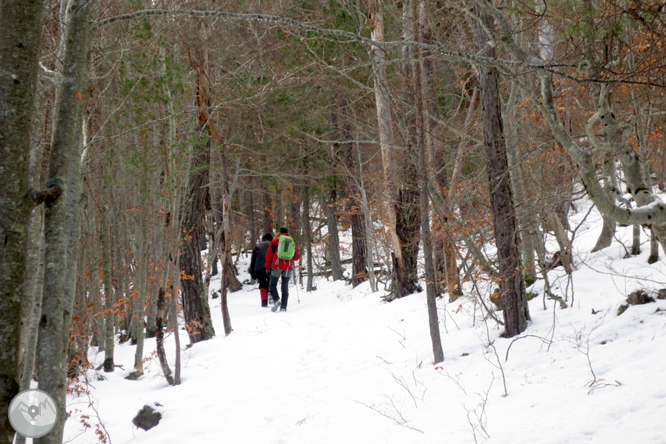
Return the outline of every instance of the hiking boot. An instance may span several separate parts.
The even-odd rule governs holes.
[[[281,307],[279,311],[281,312],[285,312],[288,310],[284,307]]]
[[[275,312],[279,309],[280,305],[280,299],[278,299],[273,301],[274,306],[271,309],[271,311]]]

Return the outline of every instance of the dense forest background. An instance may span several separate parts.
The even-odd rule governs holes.
[[[87,349],[92,344],[105,352],[104,372],[114,372],[114,343],[136,342],[135,370],[140,376],[145,356],[143,338],[161,336],[176,323],[180,312],[192,344],[233,331],[226,291],[239,289],[238,260],[264,233],[286,225],[304,254],[301,265],[308,292],[316,275],[356,285],[366,281],[386,301],[426,290],[434,361],[443,360],[435,298],[471,297],[512,337],[524,331],[530,318],[525,287],[543,278],[546,296],[566,308],[571,296],[566,289],[551,291],[546,271],[560,265],[569,275],[576,266],[569,249],[578,229],[567,217],[584,196],[604,215],[604,228],[594,250],[611,246],[617,223],[634,227],[634,242],[626,254],[635,255],[648,243],[653,264],[666,243],[666,206],[658,195],[666,185],[664,146],[664,48],[666,27],[663,3],[649,0],[464,1],[298,0],[250,1],[91,0],[45,1],[3,0],[0,5],[0,176],[0,279],[0,441],[10,443],[14,432],[6,420],[9,401],[34,379],[63,406],[67,381],[88,367]],[[220,296],[225,332],[214,332],[207,295],[211,278],[221,272]],[[339,235],[351,232],[351,272],[343,273]],[[496,292],[463,294],[461,282],[492,281]],[[61,442],[65,408],[57,428],[38,442]],[[543,239],[555,236],[559,249],[549,252]],[[179,384],[179,368],[173,374],[164,360],[170,383]]]

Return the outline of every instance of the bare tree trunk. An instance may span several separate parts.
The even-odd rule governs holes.
[[[19,390],[19,346],[21,315],[21,298],[24,293],[24,283],[29,220],[33,204],[26,197],[29,193],[29,162],[30,136],[37,79],[42,27],[43,1],[3,0],[0,4],[0,62],[0,162],[3,184],[0,188],[0,239],[3,239],[0,254],[0,309],[3,320],[0,324],[0,411],[0,442],[11,443],[15,433],[8,420],[8,405]]]
[[[192,163],[187,197],[182,206],[181,222],[186,236],[183,242],[184,246],[179,262],[181,272],[185,274],[181,279],[181,285],[183,300],[183,308],[186,325],[191,342],[195,343],[212,338],[215,334],[212,322],[207,296],[204,292],[204,285],[202,275],[202,267],[200,249],[203,233],[203,221],[207,205],[208,195],[210,149],[207,143],[204,147],[197,146],[193,147]]]
[[[611,218],[605,215],[602,215],[603,221],[602,231],[595,245],[591,251],[594,252],[599,251],[610,246],[615,235],[617,223]],[[614,158],[610,152],[605,152],[602,167],[607,182],[605,188],[607,190],[616,188],[617,184]]]
[[[171,269],[169,278],[170,286],[169,317],[172,321],[174,330],[174,337],[176,352],[173,381],[173,385],[180,385],[181,381],[181,346],[179,332],[177,302],[178,296],[176,288],[176,282],[178,282],[177,272],[178,268],[177,259],[174,259],[174,262],[170,268]]]
[[[329,149],[329,156],[333,177],[328,196],[327,209],[327,221],[329,241],[329,253],[331,265],[331,273],[333,281],[339,280],[343,278],[343,273],[340,256],[340,248],[338,228],[337,203],[337,188],[338,176],[340,173],[340,134],[338,114],[338,105],[332,92],[328,93],[328,101],[330,109],[330,113],[331,129],[330,130],[332,142]]]
[[[435,270],[433,259],[430,224],[430,213],[428,191],[428,176],[426,164],[425,123],[427,119],[424,111],[422,91],[417,87],[416,102],[417,130],[418,134],[417,141],[417,161],[419,182],[421,235],[423,242],[427,301],[429,326],[434,362],[442,362],[444,358],[439,327],[436,299],[437,294]],[[416,85],[421,85],[421,65],[417,61],[413,66]],[[416,8],[417,4],[413,3],[414,13],[421,10]],[[421,58],[418,49],[416,59]],[[415,24],[419,22],[414,20]]]
[[[365,223],[360,200],[359,185],[357,178],[359,176],[350,124],[348,120],[346,111],[347,103],[344,98],[339,98],[338,103],[339,107],[338,130],[339,135],[342,142],[341,151],[341,155],[344,160],[344,165],[346,172],[345,176],[348,186],[347,212],[351,220],[352,242],[352,270],[351,283],[354,288],[367,279],[366,268],[367,262],[366,258],[367,252]]]
[[[106,204],[102,210],[101,221],[101,236],[103,272],[104,296],[105,305],[104,324],[104,332],[103,336],[105,355],[103,367],[105,372],[113,372],[115,368],[114,361],[114,324],[115,320],[114,305],[115,300],[112,279],[113,261],[112,257],[113,247],[111,236],[109,209]]]
[[[306,242],[305,246],[306,256],[307,254],[306,263],[307,276],[306,291],[310,293],[313,289],[313,269],[312,246],[312,231],[310,217],[310,192],[307,185],[303,187],[303,226]]]
[[[649,265],[650,264],[656,263],[659,259],[659,244],[656,237],[654,233],[651,233],[650,246],[650,254],[647,261]]]
[[[641,253],[640,242],[640,233],[641,229],[640,225],[633,225],[632,242],[631,255],[638,255]]]
[[[160,288],[157,301],[157,315],[156,320],[157,328],[155,337],[156,339],[157,355],[164,375],[167,381],[170,385],[174,385],[174,381],[171,370],[169,367],[164,347],[164,333],[165,321],[167,317],[168,306],[165,297],[165,292],[164,288]],[[178,335],[177,329],[174,334]]]
[[[363,209],[366,243],[366,251],[367,269],[370,287],[372,292],[378,291],[374,267],[373,239],[372,232],[372,219],[370,209],[370,205],[367,196],[363,174],[363,166],[360,151],[357,146],[356,153],[358,158],[359,172],[359,186],[361,201]]]
[[[227,290],[228,288],[227,282],[232,274],[231,263],[231,200],[234,184],[230,184],[228,159],[225,152],[228,146],[225,146],[222,152],[223,176],[222,202],[224,231],[223,236],[222,271],[221,288],[221,309],[225,335],[229,335],[233,330],[231,322],[228,304]]]
[[[538,225],[534,216],[534,212],[528,206],[524,182],[524,178],[518,150],[517,127],[515,121],[515,109],[518,93],[518,86],[512,81],[510,94],[507,102],[506,139],[507,158],[511,181],[511,185],[515,201],[517,219],[521,230],[521,254],[524,272],[524,278],[527,285],[531,285],[536,279],[536,243],[542,240],[537,238],[535,230]]]
[[[340,254],[340,246],[338,228],[338,218],[336,212],[337,201],[336,182],[334,178],[334,182],[331,186],[326,204],[327,217],[328,235],[329,240],[328,247],[331,265],[331,275],[333,281],[339,280],[343,278]]]
[[[23,326],[21,336],[22,350],[20,385],[21,390],[29,389],[36,362],[36,348],[38,336],[39,320],[41,316],[41,307],[44,278],[44,264],[45,244],[43,240],[43,207],[35,207],[30,219],[29,240],[32,244],[29,248],[29,255],[26,268],[29,275],[26,275],[26,284],[21,318],[29,320]]]
[[[509,176],[509,171],[504,138],[498,81],[499,74],[496,68],[481,66],[477,68],[482,90],[482,120],[484,131],[484,139],[487,161],[486,165],[494,226],[495,238],[498,254],[500,277],[499,284],[502,298],[506,337],[513,337],[524,331],[530,318],[521,272],[520,255],[518,250],[519,240]],[[477,6],[477,12],[483,25],[478,26],[479,45],[482,49],[481,54],[486,57],[495,57],[495,52],[492,46],[488,45],[489,37],[486,33],[493,29],[493,21],[490,16],[480,11]]]
[[[426,170],[428,181],[434,181],[437,190],[443,190],[443,198],[453,192],[449,189],[449,182],[444,165],[441,129],[441,125],[438,121],[440,116],[437,95],[436,79],[433,70],[430,51],[424,50],[420,59],[420,67],[422,75],[421,86],[421,92],[424,104],[424,141],[426,148],[426,161],[431,167]],[[460,276],[458,271],[456,247],[452,237],[448,233],[444,232],[440,242],[435,243],[440,246],[443,257],[443,265],[447,287],[451,302],[462,294],[462,288],[460,284]],[[424,43],[431,43],[432,37],[432,32],[429,28],[431,24],[429,18],[426,0],[419,0],[419,23],[421,24],[420,37]],[[446,221],[439,221],[443,226]],[[434,254],[436,258],[440,254]]]
[[[548,223],[552,226],[560,251],[560,257],[563,267],[568,275],[571,275],[573,270],[572,268],[571,247],[571,241],[568,237],[566,230],[559,216],[554,210],[547,210]]]
[[[134,326],[133,334],[136,339],[136,343],[134,364],[134,368],[139,374],[143,374],[143,362],[144,340],[145,336],[144,329],[144,302],[148,288],[148,272],[147,268],[149,262],[147,256],[147,232],[146,221],[143,215],[139,216],[142,220],[137,224],[140,227],[137,242],[139,243],[135,260],[139,268],[135,276],[135,286],[136,296],[133,300],[132,315]]]
[[[90,21],[99,3],[95,0],[70,0],[68,7],[69,22],[66,33],[63,68],[63,81],[57,93],[55,121],[50,156],[49,183],[61,185],[65,191],[62,197],[46,207],[45,218],[45,268],[43,300],[38,343],[38,361],[39,387],[52,395],[58,407],[58,420],[52,432],[35,442],[42,443],[61,443],[66,415],[65,403],[67,371],[66,360],[74,297],[74,293],[80,231],[82,198],[81,176],[83,102],[81,95],[87,88],[89,69],[88,65]]]
[[[385,194],[384,198],[389,220],[389,232],[391,241],[396,286],[396,296],[401,297],[413,292],[413,286],[407,285],[407,265],[403,256],[402,246],[398,233],[398,207],[399,203],[398,186],[396,179],[394,156],[392,152],[394,141],[391,113],[387,96],[386,65],[386,56],[383,48],[372,46],[372,53],[375,96],[379,138],[383,169]],[[368,0],[368,11],[369,17],[368,22],[371,32],[371,38],[375,41],[384,42],[384,27],[383,0]]]

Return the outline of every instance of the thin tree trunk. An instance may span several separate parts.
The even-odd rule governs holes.
[[[221,287],[220,291],[221,295],[221,312],[225,331],[225,335],[229,335],[233,330],[229,312],[227,290],[228,286],[227,284],[232,275],[231,262],[231,200],[238,178],[237,173],[232,184],[229,177],[229,161],[227,156],[229,136],[227,133],[222,151],[222,197],[223,223],[224,229],[223,238],[222,272]]]
[[[374,267],[373,239],[372,232],[372,219],[369,202],[366,193],[362,159],[360,151],[357,146],[356,152],[358,157],[359,173],[359,188],[363,209],[366,243],[366,253],[367,269],[371,291],[376,292],[378,291]]]
[[[303,186],[303,227],[306,241],[305,248],[307,258],[306,263],[307,276],[306,291],[310,293],[313,289],[313,268],[312,245],[312,231],[310,217],[310,192],[307,186]]]
[[[424,137],[426,117],[424,113],[422,90],[417,88],[416,100],[417,130],[418,134],[417,141],[417,160],[419,183],[421,236],[423,240],[425,275],[429,326],[434,362],[442,362],[444,358],[439,327],[436,299],[437,294],[435,270],[433,259],[430,225],[430,213],[428,191],[427,187],[428,177],[426,163],[426,149]],[[421,65],[417,61],[413,66],[416,85],[421,85]],[[421,58],[418,49],[416,58]],[[419,11],[414,3],[414,11]]]
[[[656,237],[654,233],[652,231],[650,241],[650,254],[647,261],[649,265],[650,264],[656,263],[659,259],[659,244]]]
[[[164,346],[164,326],[167,317],[168,305],[165,296],[165,292],[164,288],[160,288],[159,290],[157,302],[157,311],[156,322],[157,328],[155,336],[156,340],[157,355],[164,375],[167,381],[170,385],[174,385],[174,379],[170,368],[169,367]],[[177,329],[174,334],[178,335]]]
[[[640,242],[640,233],[641,229],[640,225],[633,225],[632,242],[631,255],[638,255],[641,253]]]
[[[438,121],[440,116],[437,95],[436,79],[433,70],[430,51],[423,50],[420,65],[422,79],[420,83],[424,110],[424,141],[426,148],[426,161],[430,166],[426,172],[429,181],[434,181],[437,190],[445,196],[452,193],[449,189],[448,178],[444,167],[441,127]],[[445,277],[451,301],[462,295],[462,288],[460,284],[460,276],[458,271],[456,247],[452,238],[445,230],[446,221],[441,221],[443,232],[441,242],[437,242],[441,247]],[[431,43],[432,37],[432,32],[429,28],[431,24],[428,16],[427,1],[419,0],[419,23],[421,24],[420,37],[424,43]],[[436,258],[440,254],[434,254]],[[473,107],[469,106],[471,112]]]
[[[333,281],[339,280],[343,278],[340,254],[340,246],[338,228],[338,219],[336,211],[337,202],[336,183],[334,178],[334,182],[331,186],[326,204],[328,235],[328,248],[331,265],[331,275]]]
[[[500,277],[499,285],[503,302],[503,309],[506,337],[516,336],[526,329],[529,313],[521,272],[520,254],[518,250],[519,240],[509,176],[509,171],[504,138],[498,81],[499,73],[496,68],[477,66],[482,92],[482,120],[484,131],[484,141],[487,160],[486,165],[494,226],[495,238],[498,254]],[[479,45],[482,49],[481,54],[486,57],[495,57],[495,52],[492,46],[488,45],[489,39],[486,32],[493,29],[493,19],[476,8],[483,26],[478,26]]]
[[[523,173],[518,151],[517,126],[515,122],[515,109],[518,93],[516,82],[512,82],[510,96],[507,102],[506,135],[506,142],[507,158],[511,181],[511,185],[515,201],[517,219],[521,230],[521,254],[524,272],[524,278],[527,285],[531,285],[536,279],[536,259],[535,255],[536,247],[535,243],[541,240],[536,238],[535,228],[537,224],[533,213],[528,206],[528,202],[525,189]]]
[[[147,238],[147,227],[145,226],[147,222],[143,216],[138,224],[141,228],[137,240],[139,244],[137,253],[135,260],[139,268],[134,278],[136,296],[133,300],[132,313],[132,317],[134,325],[133,334],[136,339],[136,343],[134,364],[134,368],[139,374],[143,374],[144,329],[144,303],[148,286],[148,279]]]
[[[114,361],[114,332],[115,312],[114,305],[115,299],[112,278],[113,263],[112,254],[114,246],[111,237],[111,233],[109,217],[109,209],[107,205],[102,209],[101,226],[101,236],[103,272],[104,296],[105,305],[104,314],[104,332],[103,337],[105,353],[105,357],[103,367],[105,372],[113,372],[115,368]]]
[[[343,278],[343,273],[340,256],[340,248],[338,228],[337,203],[337,187],[338,177],[340,173],[340,132],[338,120],[338,105],[332,92],[328,93],[328,101],[330,109],[330,116],[331,126],[330,133],[332,142],[329,149],[329,156],[333,176],[328,196],[327,209],[327,221],[329,241],[328,249],[331,263],[331,273],[333,281],[339,280]]]
[[[348,185],[349,195],[347,201],[347,212],[351,220],[352,242],[352,270],[351,283],[354,288],[366,280],[366,268],[367,262],[366,258],[367,252],[365,223],[360,200],[357,168],[351,129],[346,113],[347,102],[343,98],[339,98],[338,103],[339,107],[338,132],[342,141],[341,152],[346,170],[345,177]]]
[[[170,268],[170,275],[169,279],[170,285],[169,317],[172,321],[174,330],[175,352],[176,353],[175,360],[173,381],[173,385],[180,385],[181,381],[181,345],[180,341],[178,317],[177,302],[178,296],[176,288],[176,282],[178,282],[178,277],[177,273],[178,267],[178,259],[174,259],[174,262]]]

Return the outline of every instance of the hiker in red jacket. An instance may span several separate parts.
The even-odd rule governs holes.
[[[269,287],[273,302],[272,311],[286,311],[288,300],[288,283],[291,275],[293,262],[300,259],[300,255],[286,227],[280,228],[278,236],[273,239],[269,248],[266,254],[266,269],[271,270]],[[280,299],[277,288],[277,282],[282,277],[281,287],[282,299]]]

